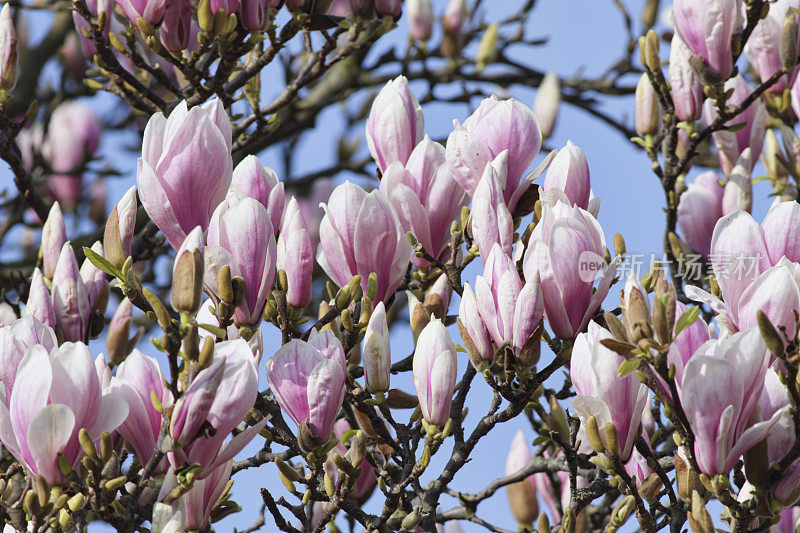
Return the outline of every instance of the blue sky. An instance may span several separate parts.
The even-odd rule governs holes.
[[[583,149],[589,162],[594,193],[602,199],[599,217],[609,245],[615,233],[623,233],[629,253],[660,254],[664,223],[663,194],[645,156],[617,132],[578,109],[563,104],[556,130],[548,145],[561,148],[569,139]],[[541,71],[554,70],[564,77],[580,74],[588,76],[598,75],[619,57],[627,41],[622,18],[611,1],[583,0],[539,0],[527,28],[528,38],[548,38],[548,44],[535,48],[518,48],[508,53]],[[515,432],[521,428],[532,441],[535,434],[521,418],[500,426],[479,444],[473,455],[474,460],[463,468],[450,486],[453,490],[472,492],[480,490],[493,478],[503,475],[507,449]],[[276,469],[272,464],[236,475],[233,494],[245,510],[217,525],[218,531],[249,527],[254,521],[261,506],[259,488],[266,487],[278,498],[287,493],[277,478]],[[327,110],[319,121],[320,127],[298,146],[295,156],[300,171],[313,171],[328,166],[336,158],[329,133],[343,127],[338,109]],[[115,135],[104,138],[103,151],[124,176],[110,187],[108,204],[112,205],[135,180],[135,154],[120,149],[138,142],[133,136]],[[446,138],[454,119],[465,120],[471,110],[466,106],[425,105],[426,131],[432,138]],[[504,490],[481,505],[478,514],[498,526],[514,530],[516,526],[508,510]],[[477,378],[470,395],[467,431],[473,428],[479,414],[485,411],[491,399],[489,387]],[[632,121],[632,99],[609,99],[604,100],[604,108]],[[392,353],[399,360],[412,350],[406,330],[395,328]],[[515,9],[521,0],[483,2],[492,19]],[[759,220],[770,203],[765,197],[766,186],[756,186],[755,217]],[[265,359],[278,347],[280,340],[277,330],[265,327]],[[406,24],[403,20],[378,51],[393,43],[405,45]],[[515,87],[508,94],[531,106],[535,95],[535,89]],[[281,169],[277,151],[269,150],[259,156],[263,164]],[[446,444],[432,462],[428,472],[439,472],[450,449]],[[117,103],[111,96],[94,99],[101,113],[109,113]],[[394,380],[393,385],[413,393],[410,376]],[[377,511],[382,501],[375,496],[364,506],[367,511]],[[265,77],[264,94],[279,94],[281,87],[267,84]],[[0,175],[0,187],[10,186],[10,177],[6,169]],[[100,353],[105,348],[102,339],[92,343],[93,353]],[[433,0],[436,12],[442,13],[447,0]],[[443,497],[442,510],[457,504],[453,499]],[[139,347],[149,355],[155,351],[145,340]],[[464,531],[483,531],[477,526],[462,524]],[[266,387],[263,364],[260,369],[262,389]],[[468,363],[464,355],[458,366],[462,372]],[[615,302],[618,288],[614,287],[608,301]],[[33,39],[43,26],[33,24]],[[543,365],[550,361],[552,354],[543,354]],[[639,7],[642,2],[628,0],[627,5]],[[254,450],[260,446],[260,436],[249,449]],[[366,151],[363,133],[361,151]],[[458,309],[455,297],[451,309]],[[626,80],[633,85],[636,77]],[[422,476],[425,483],[431,476]],[[438,27],[434,39],[439,39]],[[270,531],[269,519],[265,531]]]

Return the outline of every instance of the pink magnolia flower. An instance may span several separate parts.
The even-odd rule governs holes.
[[[287,295],[287,302],[292,306],[298,308],[305,308],[311,301],[311,286],[313,278],[315,248],[310,236],[306,223],[299,205],[295,198],[291,198],[287,207],[283,224],[277,243],[277,252],[276,267],[286,272],[288,285]]]
[[[189,47],[192,34],[192,27],[193,23],[192,18],[191,4],[189,0],[170,0],[165,2],[165,7],[162,22],[159,29],[159,33],[160,39],[165,48],[172,53],[179,53]]]
[[[186,464],[200,464],[204,468],[201,477],[211,475],[216,468],[232,459],[266,425],[266,419],[240,433],[225,443],[232,430],[242,422],[254,404],[258,391],[258,375],[251,349],[242,338],[216,343],[212,363],[208,368],[201,370],[181,397],[176,401],[170,423],[170,434],[184,447],[168,454],[169,463],[177,468]],[[214,429],[208,433],[198,431],[206,424]]]
[[[493,360],[495,351],[487,328],[480,314],[475,294],[469,283],[465,283],[459,309],[458,318],[459,329],[462,340],[468,352],[471,361],[476,368],[480,368],[485,363]]]
[[[269,213],[272,226],[276,233],[280,230],[284,216],[284,212],[286,204],[286,197],[283,183],[279,181],[276,173],[268,167],[263,167],[255,156],[251,155],[244,158],[234,169],[231,185],[242,192],[244,196],[253,198],[261,203]]]
[[[605,252],[605,237],[599,224],[588,211],[559,202],[554,206],[543,205],[542,218],[531,235],[524,257],[523,268],[527,280],[539,279],[543,296],[545,316],[554,333],[561,338],[571,338],[585,329],[591,318],[607,294],[616,271],[617,260],[606,266],[599,285],[593,290],[595,276],[603,267],[603,259]]]
[[[386,84],[374,101],[366,125],[366,134],[369,150],[382,173],[396,160],[405,165],[414,147],[423,139],[424,119],[421,107],[416,97],[409,88],[408,81],[403,75]]]
[[[389,388],[391,364],[391,348],[385,308],[383,302],[379,302],[373,311],[367,326],[363,342],[362,357],[365,376],[366,388],[372,393],[386,392]]]
[[[512,259],[503,251],[499,245],[495,244],[486,261],[483,275],[476,278],[475,285],[475,294],[479,314],[490,336],[498,348],[509,342],[512,349],[517,356],[521,354],[528,340],[542,320],[544,307],[542,295],[536,275],[523,284]]]
[[[141,202],[153,222],[157,225],[173,248],[177,249],[191,230],[199,225],[204,232],[208,227],[213,212],[224,199],[231,182],[232,169],[231,148],[231,123],[219,99],[189,110],[185,101],[180,103],[166,119],[160,111],[151,117],[144,132],[142,156],[138,161],[137,182]],[[202,159],[203,165],[197,164]]]
[[[353,276],[360,275],[363,291],[367,292],[369,275],[374,272],[377,277],[377,293],[375,301],[389,301],[402,280],[412,255],[412,250],[402,225],[388,198],[380,191],[367,192],[348,181],[334,189],[327,204],[323,206],[325,214],[320,225],[321,242],[317,252],[317,261],[328,276],[342,288]]]
[[[473,238],[478,248],[482,260],[485,264],[489,254],[495,245],[499,245],[504,252],[509,255],[513,252],[514,230],[513,218],[504,198],[504,192],[508,174],[507,159],[508,152],[504,151],[491,162],[487,164],[482,177],[474,191],[471,209],[471,229]]]
[[[500,100],[495,96],[483,100],[478,109],[461,125],[455,122],[455,130],[447,140],[447,161],[454,173],[456,179],[469,194],[473,194],[487,164],[504,151],[508,150],[508,174],[504,194],[507,203],[512,210],[530,184],[531,176],[523,180],[523,175],[535,158],[541,147],[542,138],[539,124],[532,110],[517,100]]]
[[[684,371],[682,383],[679,392],[680,400],[695,437],[693,453],[701,472],[707,475],[728,474],[741,455],[768,435],[778,422],[785,409],[774,414],[769,420],[753,424],[751,415],[756,408],[763,388],[765,375],[769,366],[769,358],[758,328],[753,328],[745,331],[705,343],[689,360]],[[708,387],[709,380],[713,380],[716,386]]]
[[[161,21],[164,14],[165,8],[169,1],[167,0],[116,0],[117,4],[121,7],[132,24],[136,26],[138,18],[143,18],[151,24],[155,24]]]
[[[207,288],[213,293],[217,293],[217,278],[220,270],[225,264],[230,266],[232,276],[240,276],[245,280],[246,288],[244,303],[236,309],[234,317],[238,325],[257,324],[260,320],[265,303],[272,286],[276,270],[276,242],[273,228],[270,219],[270,215],[261,203],[250,197],[239,198],[233,191],[214,213],[209,228],[205,253],[206,269],[205,280]]]
[[[539,514],[536,484],[532,474],[520,481],[507,485],[508,500],[514,518],[521,524],[531,524]],[[523,432],[519,429],[512,441],[506,460],[505,471],[506,476],[515,474],[527,466],[532,458],[529,446]]]
[[[568,201],[567,203],[593,212],[590,206],[592,196],[589,167],[585,155],[582,150],[571,142],[567,140],[567,145],[559,151],[550,164],[541,190],[546,193],[552,190],[563,191]]]
[[[721,166],[724,174],[729,177],[740,156],[747,147],[751,149],[751,165],[757,161],[761,153],[766,132],[765,126],[766,116],[766,109],[762,100],[758,99],[748,107],[745,111],[725,124],[730,125],[744,123],[744,127],[734,132],[728,131],[718,131],[713,134],[713,138],[718,151]],[[737,105],[742,103],[752,92],[746,81],[740,74],[725,83],[725,91],[733,89],[732,97],[727,101],[729,105]],[[712,124],[717,119],[717,112],[711,100],[707,100],[704,107],[704,118],[707,123]],[[746,170],[753,171],[752,166]]]
[[[692,52],[678,33],[673,36],[670,47],[669,66],[668,74],[671,92],[676,114],[681,121],[694,122],[702,116],[702,104],[705,97],[703,90],[703,85],[690,63]]]
[[[800,258],[800,246],[796,237],[800,218],[800,207],[794,202],[781,202],[771,208],[760,226],[751,215],[743,211],[736,211],[720,219],[715,228],[711,244],[710,261],[722,294],[722,301],[695,287],[687,287],[687,295],[710,306],[718,315],[718,321],[731,331],[743,330],[756,325],[757,310],[763,310],[775,325],[784,327],[788,335],[792,335],[795,329],[793,311],[800,310],[800,298],[797,294],[797,285],[800,275],[797,262]]]
[[[741,210],[749,212],[752,210],[753,196],[751,170],[753,167],[752,153],[750,148],[745,148],[738,159],[729,176],[723,192],[722,203],[722,212],[724,216],[737,210]]]
[[[153,510],[153,531],[169,532],[190,531],[200,531],[206,527],[211,517],[212,512],[223,495],[230,479],[233,461],[229,460],[212,469],[207,476],[195,480],[191,489],[169,505],[162,503],[155,503]],[[163,500],[173,489],[179,485],[175,469],[171,467],[165,477],[159,493],[158,500]]]
[[[53,328],[56,326],[56,321],[53,304],[53,299],[40,270],[36,268],[33,273],[28,297],[23,315],[26,316],[31,315],[48,327]]]
[[[70,242],[68,240],[63,246],[54,272],[52,299],[54,315],[59,336],[66,341],[83,341],[87,339],[91,309],[90,296],[80,274],[76,258]]]
[[[343,347],[332,331],[318,332],[313,329],[308,341],[294,340],[282,346],[267,363],[267,374],[271,391],[282,408],[299,427],[305,423],[314,435],[326,443],[330,437],[335,418],[339,411],[343,402],[346,373],[346,362]]]
[[[605,442],[605,428],[608,423],[613,424],[619,434],[620,456],[623,461],[627,461],[633,450],[635,440],[640,430],[640,425],[644,409],[647,403],[647,389],[633,374],[622,378],[618,377],[618,370],[624,359],[619,355],[601,344],[600,340],[613,338],[611,333],[594,322],[589,322],[588,332],[579,334],[575,339],[570,366],[570,375],[577,394],[572,403],[582,421],[582,429],[591,415],[597,419],[601,439]]]
[[[732,38],[743,26],[743,8],[741,0],[676,0],[673,4],[673,16],[676,30],[693,54],[699,55],[723,80],[729,77],[733,69]]]
[[[713,232],[718,220],[723,216],[722,209],[723,188],[718,183],[718,175],[713,171],[707,171],[696,178],[681,196],[677,210],[679,227],[684,240],[690,249],[700,254],[705,258],[709,257]]]
[[[11,6],[6,4],[0,12],[0,86],[6,90],[13,88],[16,80],[17,56],[17,37],[11,11]]]
[[[778,0],[771,5],[767,16],[758,22],[744,47],[745,54],[762,82],[766,81],[782,68],[780,49],[784,24],[787,15],[792,15],[797,22],[799,16],[795,10],[800,9],[800,0]],[[785,89],[791,88],[797,76],[799,68],[795,67],[768,89],[772,94],[782,94]],[[800,55],[800,39],[794,46],[794,56]]]
[[[156,451],[157,439],[161,428],[163,415],[155,407],[151,399],[152,395],[164,406],[171,406],[173,402],[172,394],[166,386],[163,375],[156,360],[146,356],[135,349],[118,367],[116,375],[111,381],[110,390],[125,399],[129,407],[129,414],[118,430],[121,436],[130,443],[139,459],[140,464],[145,465]],[[167,466],[163,461],[158,469],[163,472]]]
[[[274,11],[280,4],[279,0],[241,0],[238,9],[242,25],[249,30],[253,31],[257,31],[264,28],[270,16],[274,16]]]
[[[439,259],[449,258],[450,251],[447,246],[451,224],[463,202],[464,191],[454,179],[445,162],[445,148],[426,137],[412,151],[404,167],[399,161],[393,162],[386,168],[380,184],[380,190],[386,194],[396,211],[405,230],[412,232],[427,252]],[[411,262],[422,268],[430,266],[426,260],[413,256]]]
[[[543,78],[537,91],[533,106],[534,112],[539,122],[542,133],[544,139],[550,138],[556,126],[561,100],[561,84],[557,73],[553,71],[549,71]]]
[[[65,223],[59,203],[55,201],[51,208],[42,230],[42,241],[41,246],[43,272],[48,279],[52,279],[60,253],[67,239]]]
[[[128,407],[123,398],[111,392],[104,393],[94,362],[85,344],[67,342],[49,353],[43,345],[36,345],[29,348],[19,365],[13,384],[8,405],[0,404],[0,441],[33,475],[40,474],[53,486],[65,482],[58,464],[58,457],[62,456],[75,468],[83,454],[78,438],[79,429],[86,429],[91,439],[98,442],[102,432],[115,430],[127,417]]]
[[[450,417],[450,407],[455,386],[457,369],[456,348],[441,320],[433,318],[420,334],[416,346],[413,359],[413,372],[415,389],[419,400],[423,418],[430,424],[443,426]]]
[[[421,41],[426,41],[431,38],[434,19],[431,0],[408,0],[406,8],[407,20],[409,27],[410,36],[414,39]]]
[[[102,127],[94,113],[85,105],[79,102],[67,102],[57,107],[51,117],[46,137],[42,146],[42,153],[53,173],[50,180],[50,188],[53,195],[65,206],[72,206],[80,199],[82,190],[82,180],[80,172],[86,161],[94,155],[100,146]]]

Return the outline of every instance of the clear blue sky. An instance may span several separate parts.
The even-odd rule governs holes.
[[[623,233],[630,253],[660,253],[664,222],[662,192],[645,156],[619,134],[578,109],[565,105],[561,109],[557,129],[547,145],[561,148],[569,139],[582,148],[588,158],[594,191],[602,200],[599,218],[609,243],[616,232]],[[585,0],[539,0],[528,28],[528,38],[549,38],[549,44],[538,48],[517,49],[511,53],[537,69],[554,70],[562,76],[599,74],[621,55],[626,39],[622,18],[611,1]],[[474,460],[463,468],[449,487],[454,490],[473,492],[481,489],[493,478],[503,475],[507,449],[515,432],[521,428],[531,441],[535,434],[521,418],[499,427],[480,443],[473,454]],[[259,489],[266,486],[278,498],[287,493],[277,478],[276,468],[272,464],[236,475],[233,494],[245,510],[216,525],[219,531],[248,527],[255,521],[261,505]],[[298,147],[299,170],[313,171],[333,163],[335,155],[328,136],[337,124],[343,124],[335,109],[326,113],[318,122],[325,125]],[[103,151],[124,177],[109,188],[110,207],[135,180],[135,154],[121,150],[137,141],[131,136],[114,135],[104,139]],[[434,138],[445,138],[454,119],[464,120],[470,111],[466,106],[424,106],[427,133]],[[502,491],[478,508],[478,515],[501,527],[516,529]],[[491,399],[487,385],[477,378],[470,395],[467,431],[474,427],[478,414],[484,412]],[[412,348],[405,330],[394,330],[393,353],[395,358],[405,357]],[[492,19],[518,7],[521,0],[483,2]],[[605,107],[632,122],[632,99],[616,101],[609,99]],[[280,340],[277,330],[266,327],[265,331],[265,359],[278,347]],[[764,195],[767,188],[756,186],[755,211],[758,219],[770,204]],[[514,87],[509,95],[531,105],[535,95],[534,89]],[[405,43],[406,23],[402,20],[398,28],[378,50],[392,43]],[[94,99],[102,113],[112,113],[116,102],[111,96]],[[429,472],[438,472],[450,448],[444,446],[433,460]],[[281,168],[275,150],[261,154],[262,164]],[[369,512],[377,511],[382,500],[374,496],[364,507]],[[394,380],[393,384],[413,393],[411,379]],[[0,188],[11,185],[8,170],[0,174]],[[36,40],[44,27],[33,19],[32,38]],[[437,15],[444,10],[447,0],[433,0]],[[104,352],[103,339],[92,343],[93,353]],[[277,94],[282,87],[270,87],[265,79],[264,93]],[[441,508],[446,509],[458,503],[444,496]],[[149,354],[156,352],[147,340],[139,348]],[[462,524],[464,531],[485,531],[477,526]],[[618,287],[611,290],[609,302],[616,303]],[[259,436],[247,450],[257,450],[262,440]],[[262,389],[266,387],[263,362],[260,371]],[[463,372],[467,361],[465,355],[459,362],[459,370]],[[625,4],[639,8],[642,2],[628,0]],[[543,365],[550,361],[552,354],[543,354]],[[458,303],[455,296],[452,309],[457,309]],[[271,531],[269,519],[264,531]],[[362,151],[366,150],[362,134]],[[424,475],[423,484],[431,478]],[[434,39],[439,39],[438,27]]]

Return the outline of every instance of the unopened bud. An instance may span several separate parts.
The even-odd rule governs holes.
[[[596,418],[594,416],[590,416],[586,422],[586,432],[589,443],[596,452],[601,453],[605,453],[605,446],[600,436],[599,430]]]
[[[494,23],[487,27],[481,39],[476,56],[476,72],[480,72],[482,70],[488,65],[494,62],[496,57],[498,44],[498,24]]]
[[[779,43],[779,53],[782,67],[787,70],[791,70],[797,65],[798,53],[798,29],[797,12],[792,8],[788,8],[784,21]]]
[[[661,118],[661,109],[657,94],[651,83],[648,74],[643,73],[637,85],[635,93],[635,123],[637,133],[642,136],[653,135],[657,134],[659,130]]]
[[[761,335],[764,340],[767,347],[774,356],[779,357],[784,354],[785,350],[784,344],[779,333],[772,324],[770,320],[764,312],[760,310],[757,313],[757,322]]]
[[[0,13],[0,88],[7,91],[13,88],[16,82],[17,58],[17,37],[12,16],[10,4],[6,3]]]
[[[533,108],[535,114],[539,121],[543,139],[549,138],[552,134],[556,125],[561,99],[561,91],[560,82],[557,73],[550,71],[544,77],[539,87],[534,101]]]
[[[342,310],[349,306],[352,300],[352,294],[349,286],[346,286],[340,289],[335,298],[335,302],[337,309]]]
[[[78,493],[73,496],[68,500],[67,505],[72,512],[76,512],[83,508],[85,504],[85,497],[82,493]]]
[[[202,302],[204,269],[204,255],[203,234],[199,226],[188,235],[179,249],[174,263],[171,296],[172,305],[175,310],[195,315],[199,309]]]
[[[412,530],[416,527],[419,522],[421,518],[417,509],[415,509],[410,513],[402,520],[401,527],[405,530]]]
[[[85,454],[90,458],[94,460],[99,459],[95,445],[90,436],[88,432],[85,428],[80,428],[78,436],[79,442]]]
[[[217,278],[217,289],[220,300],[229,304],[234,304],[235,298],[232,283],[232,277],[230,265],[223,265],[220,269]]]

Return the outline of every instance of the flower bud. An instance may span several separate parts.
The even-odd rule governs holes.
[[[386,392],[389,387],[391,363],[391,353],[389,331],[383,302],[379,302],[372,313],[364,337],[362,355],[367,390],[373,394]]]
[[[466,0],[450,0],[442,18],[442,26],[444,34],[444,38],[442,44],[442,48],[445,55],[451,58],[458,58],[464,45],[464,34],[463,27],[468,15]]]
[[[752,210],[753,198],[751,171],[753,167],[752,154],[751,149],[748,147],[743,151],[736,164],[732,170],[724,189],[722,200],[722,216],[727,215],[737,210],[741,210],[749,212]]]
[[[675,34],[671,42],[668,73],[671,91],[676,113],[680,120],[690,122],[698,120],[702,114],[702,103],[704,98],[703,87],[690,62],[691,52],[679,34]]]
[[[282,229],[277,242],[277,268],[285,271],[287,278],[287,301],[292,307],[303,308],[310,303],[311,295],[311,288],[314,266],[314,247],[308,232],[305,221],[296,199],[292,197],[287,207]]]
[[[425,420],[430,424],[438,426],[444,426],[450,416],[450,408],[456,381],[457,364],[456,359],[456,348],[441,320],[435,318],[421,331],[415,350],[413,360],[413,371],[415,388],[420,401],[420,409]]]
[[[169,0],[166,4],[164,15],[159,31],[160,40],[163,45],[170,53],[177,54],[189,47],[192,34],[192,28],[191,5],[189,0]]]
[[[733,37],[743,26],[742,15],[744,11],[741,0],[676,0],[673,5],[673,16],[677,32],[683,39],[690,50],[708,64],[720,80],[728,78],[733,70]]]
[[[129,355],[135,344],[129,339],[129,335],[132,318],[132,302],[127,298],[123,298],[118,307],[109,325],[108,334],[106,341],[106,345],[109,358],[112,364],[119,365]],[[138,340],[138,334],[135,340]]]
[[[539,87],[534,101],[533,108],[535,114],[539,122],[543,138],[546,139],[552,135],[556,124],[561,98],[561,93],[560,82],[557,73],[550,71],[544,77]]]
[[[42,264],[45,277],[52,279],[61,250],[64,244],[67,240],[65,224],[59,202],[55,202],[51,208],[42,230],[42,238],[41,251],[43,262]]]
[[[539,512],[536,490],[532,476],[526,478],[507,486],[508,499],[512,514],[520,525],[530,525],[538,518]],[[531,459],[531,454],[523,432],[519,430],[516,434],[512,442],[507,458],[505,469],[505,474],[510,475],[514,474],[526,466]]]
[[[135,186],[129,189],[112,211],[105,228],[103,243],[105,258],[118,268],[122,268],[127,258],[131,256],[131,245],[134,235],[137,207]]]
[[[476,64],[476,72],[479,72],[488,65],[494,62],[497,54],[498,40],[498,24],[494,23],[487,27],[481,39],[475,60]]]
[[[0,12],[0,88],[7,91],[13,88],[16,82],[17,54],[17,37],[11,11],[11,5],[5,4]]]
[[[421,107],[416,97],[411,91],[407,80],[403,75],[389,82],[379,93],[372,105],[366,125],[366,134],[368,146],[371,154],[381,171],[385,172],[391,163],[396,160],[405,165],[413,149],[423,138],[424,119]]]
[[[550,164],[542,188],[545,192],[554,189],[558,189],[564,192],[570,204],[584,209],[588,208],[591,195],[590,175],[588,163],[582,150],[571,142],[567,140],[567,145],[559,151]]]
[[[432,9],[431,0],[408,0],[406,7],[410,36],[414,39],[420,41],[426,41],[431,38],[434,19]]]
[[[31,315],[47,326],[55,329],[56,323],[52,299],[51,295],[40,270],[36,268],[32,276],[28,297],[25,308],[24,315]]]
[[[659,130],[661,118],[661,108],[658,100],[658,96],[653,87],[647,73],[643,73],[637,85],[635,93],[635,119],[637,133],[642,136],[651,135],[655,135]]]
[[[790,70],[797,65],[798,47],[798,28],[797,13],[790,9],[786,14],[784,21],[779,43],[779,55],[782,67],[788,70]]]
[[[271,391],[283,410],[293,419],[300,429],[300,436],[307,448],[313,448],[315,443],[324,443],[329,439],[335,418],[343,402],[346,373],[346,365],[343,347],[332,331],[315,332],[313,329],[308,341],[294,340],[281,347],[267,363],[267,374]]]
[[[390,16],[397,19],[402,15],[402,0],[375,0],[375,10],[379,16]]]
[[[452,295],[453,289],[446,274],[442,273],[436,280],[433,285],[429,289],[425,297],[423,304],[432,317],[443,319],[448,309]]]
[[[177,253],[173,268],[173,275],[171,295],[172,307],[178,311],[194,314],[199,310],[203,292],[204,260],[204,247],[202,231],[199,226],[189,233]]]

